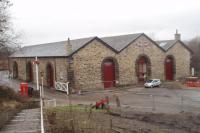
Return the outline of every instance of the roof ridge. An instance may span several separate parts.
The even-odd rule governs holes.
[[[43,43],[31,45],[25,46],[21,48],[24,48],[31,47],[43,45],[53,44],[62,42],[66,42],[67,40],[63,41],[57,41],[53,42]]]
[[[30,45],[22,47],[22,48],[31,47],[42,45],[52,44],[64,42],[67,42],[67,40],[62,40],[64,41],[54,41],[46,43],[42,43]],[[98,36],[92,36],[90,37],[80,38],[69,40],[72,41],[84,39],[88,39],[91,38],[92,39]]]
[[[170,39],[172,40],[157,40],[154,42],[158,42],[167,41],[177,41],[174,39]]]
[[[100,37],[100,39],[113,37],[125,36],[132,35],[140,35],[145,33],[133,33],[131,34],[132,33],[128,34],[115,35],[110,36]]]

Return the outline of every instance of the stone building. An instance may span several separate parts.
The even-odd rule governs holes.
[[[8,60],[9,52],[8,52],[7,48],[3,47],[3,49],[0,45],[0,71],[3,70],[8,70]]]
[[[13,78],[15,78],[30,82],[36,82],[35,73],[35,67],[32,63],[37,55],[40,64],[39,65],[39,71],[44,73],[44,85],[52,87],[55,85],[55,81],[64,82],[69,81],[74,88],[79,89],[106,88],[117,86],[133,85],[151,78],[158,78],[162,80],[174,80],[185,77],[190,75],[190,62],[191,52],[187,47],[180,39],[180,34],[176,33],[174,40],[154,41],[142,32],[137,34],[133,34],[117,36],[105,37],[101,38],[97,37],[84,38],[80,39],[63,41],[24,47],[10,56],[9,61],[9,68]]]

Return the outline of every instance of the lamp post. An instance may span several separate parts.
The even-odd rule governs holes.
[[[43,84],[44,72],[42,71],[40,72],[41,80],[41,97],[44,98],[44,91]]]
[[[36,85],[38,91],[39,89],[39,84],[38,71],[39,71],[38,68],[39,62],[37,57],[35,57],[35,61],[34,59],[33,64],[35,64],[36,68]]]

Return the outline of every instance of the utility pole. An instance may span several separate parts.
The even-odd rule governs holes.
[[[35,59],[34,63],[36,66],[36,82],[37,90],[39,90],[39,82],[38,71],[39,73],[38,66],[39,62],[36,56]]]

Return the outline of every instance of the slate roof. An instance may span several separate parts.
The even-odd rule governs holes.
[[[178,41],[175,40],[163,40],[159,41],[156,41],[156,42],[160,47],[166,51],[171,47]]]
[[[10,56],[11,57],[33,57],[37,56],[38,57],[61,57],[70,55],[67,52],[66,47],[67,41],[63,41],[59,42],[56,42],[43,44],[28,46],[26,46],[17,51]],[[72,51],[75,51],[79,49],[84,44],[85,44],[94,38],[95,37],[91,37],[89,38],[85,38],[73,40],[70,40],[70,42],[72,45]]]
[[[125,35],[115,36],[107,37],[99,38],[102,40],[117,51],[119,52],[120,51],[125,47],[135,40],[141,35],[144,33],[138,33],[136,34],[131,34]]]
[[[29,46],[24,47],[12,54],[10,57],[36,57],[34,56],[41,57],[58,57],[69,56],[69,52],[68,54],[66,48],[67,41],[60,41],[62,42],[57,42],[42,44],[37,45]],[[107,46],[111,48],[116,52],[118,52],[121,50],[133,41],[138,37],[144,33],[139,33],[137,34],[133,34],[117,36],[105,37],[101,38],[95,37],[84,38],[80,39],[70,40],[70,42],[72,46],[72,52],[76,52],[77,51],[88,43],[94,39],[98,39],[104,43]]]
[[[116,36],[106,37],[99,38],[97,37],[82,38],[80,39],[70,40],[70,42],[72,46],[72,53],[67,53],[67,49],[66,44],[67,46],[67,41],[56,42],[29,46],[24,47],[12,54],[10,57],[55,57],[66,57],[77,52],[78,50],[82,48],[90,42],[95,39],[99,40],[100,41],[105,45],[110,48],[115,52],[120,52],[130,44],[136,40],[136,39],[142,35],[144,35],[148,38],[159,48],[164,51],[166,51],[171,47],[178,41],[174,40],[169,40],[157,41],[155,42],[153,41],[147,36],[143,33],[138,33],[136,34],[132,34]],[[188,49],[187,46],[183,45]]]
[[[182,46],[186,48],[190,53],[194,53],[193,52],[185,43],[180,40],[162,40],[160,41],[156,41],[156,42],[165,52],[168,51],[172,46],[173,48],[173,44],[174,45],[178,42],[182,44]]]

